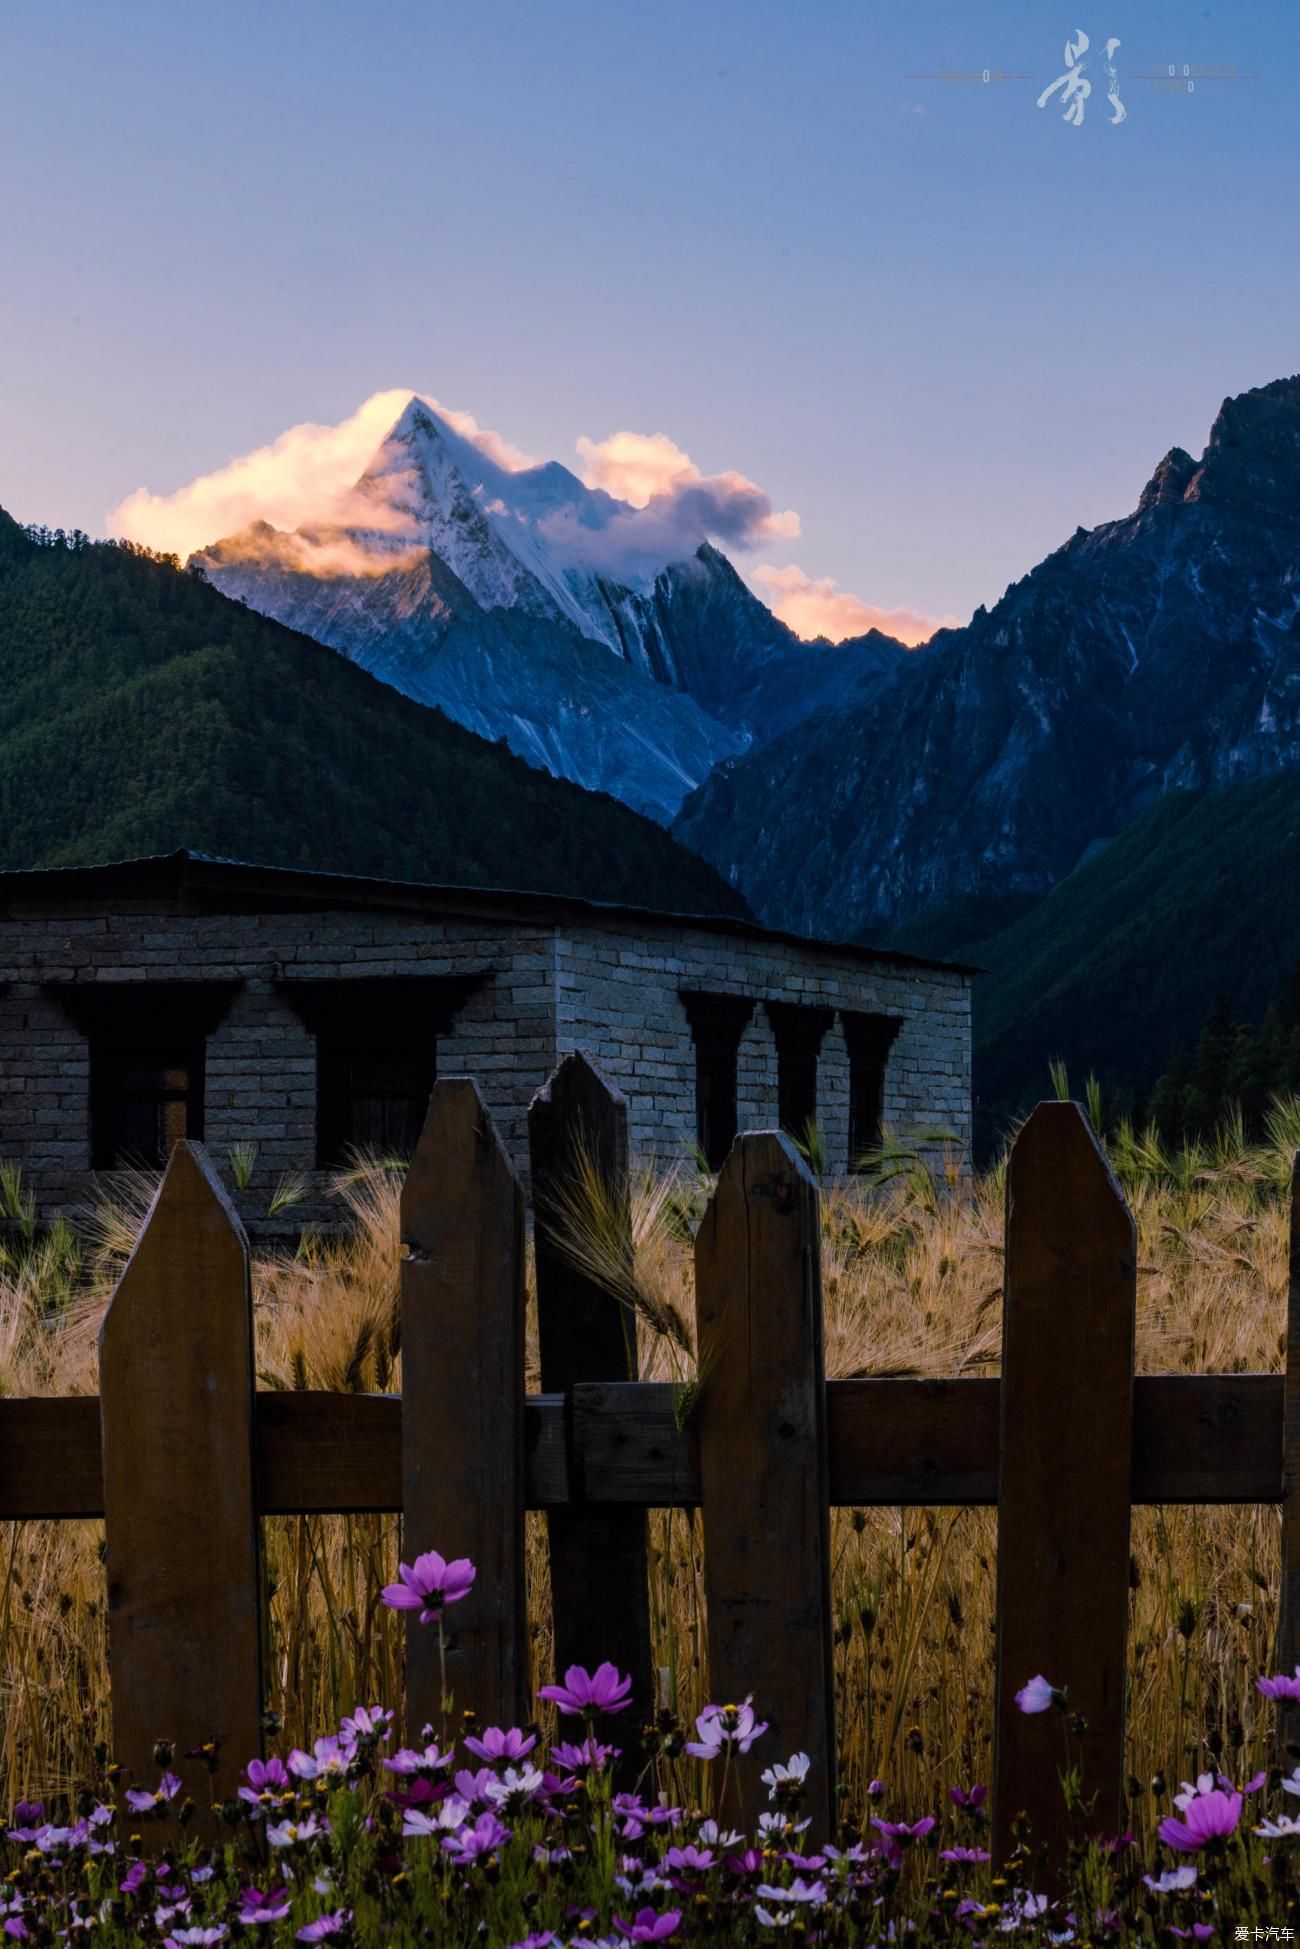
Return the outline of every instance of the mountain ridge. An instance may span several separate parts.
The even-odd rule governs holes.
[[[847,710],[815,713],[754,751],[731,755],[685,803],[673,830],[749,894],[763,916],[811,931],[879,932],[960,895],[1042,894],[1172,789],[1198,790],[1300,766],[1300,640],[1293,627],[1300,605],[1300,377],[1224,400],[1199,463],[1175,449],[1160,462],[1130,515],[1075,534],[961,630],[944,629]]]

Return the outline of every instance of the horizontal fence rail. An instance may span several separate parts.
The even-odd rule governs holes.
[[[115,1753],[140,1778],[152,1773],[154,1738],[175,1738],[186,1785],[198,1801],[227,1796],[257,1743],[265,1684],[258,1595],[260,1519],[284,1515],[400,1512],[406,1558],[430,1549],[473,1558],[481,1573],[446,1649],[448,1686],[488,1723],[515,1723],[528,1711],[523,1514],[546,1514],[556,1665],[612,1660],[631,1674],[643,1714],[656,1705],[647,1566],[647,1511],[700,1509],[711,1689],[719,1701],[752,1692],[772,1731],[764,1752],[813,1757],[809,1812],[824,1837],[835,1811],[830,1509],[876,1506],[990,1507],[999,1511],[993,1807],[997,1844],[1005,1851],[1019,1810],[1034,1807],[1036,1837],[1059,1859],[1076,1829],[1061,1792],[1053,1728],[1014,1710],[1014,1690],[1042,1670],[1086,1712],[1090,1806],[1102,1824],[1120,1810],[1131,1508],[1141,1504],[1282,1504],[1284,1559],[1279,1648],[1300,1659],[1300,1194],[1295,1195],[1286,1373],[1133,1376],[1137,1262],[1131,1216],[1084,1114],[1072,1103],[1041,1104],[1017,1137],[1008,1166],[1001,1376],[824,1378],[818,1187],[788,1138],[768,1131],[736,1140],[694,1240],[698,1379],[688,1388],[638,1378],[626,1102],[580,1053],[561,1062],[528,1117],[542,1392],[525,1398],[524,1195],[473,1082],[440,1079],[401,1197],[403,1395],[256,1390],[247,1241],[201,1146],[178,1145],[104,1320],[98,1396],[0,1399],[0,1520],[103,1519]],[[408,1629],[406,1716],[418,1726],[442,1686],[428,1632]],[[757,1754],[733,1776],[747,1825],[765,1803]],[[598,1207],[599,1254],[574,1252],[573,1213],[582,1202]],[[223,1749],[211,1784],[189,1750],[216,1735]],[[176,1536],[198,1525],[202,1551],[177,1551]]]
[[[998,1501],[999,1380],[891,1378],[832,1380],[826,1384],[831,1506],[996,1506]],[[584,1501],[647,1508],[700,1506],[700,1473],[695,1431],[676,1424],[680,1391],[670,1383],[578,1383],[569,1393],[532,1395],[524,1402],[525,1504],[532,1510],[562,1509]],[[1139,1375],[1134,1382],[1132,1500],[1135,1505],[1279,1504],[1283,1495],[1283,1375]],[[402,1505],[401,1396],[302,1391],[258,1393],[254,1408],[258,1505],[261,1515],[400,1512]],[[104,1514],[98,1397],[0,1398],[0,1520],[98,1518]],[[571,1402],[572,1444],[566,1446],[566,1399]]]

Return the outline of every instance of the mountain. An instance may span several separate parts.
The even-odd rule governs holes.
[[[904,658],[901,646],[878,633],[840,647],[802,644],[749,590],[702,529],[588,487],[558,462],[520,468],[504,467],[418,396],[412,396],[332,523],[286,533],[260,522],[201,551],[195,559],[220,590],[338,650],[394,687],[560,775],[616,795],[665,822],[717,764],[790,727],[812,709],[842,706],[887,675]]]
[[[257,863],[445,883],[545,890],[674,911],[745,913],[744,901],[657,825],[618,802],[549,776],[363,673],[345,659],[230,600],[198,578],[130,546],[37,541],[0,511],[0,865],[57,866],[188,848]]]
[[[724,761],[685,805],[673,830],[745,891],[763,918],[816,933],[874,936],[954,899],[1042,895],[1172,791],[1201,791],[1297,768],[1300,746],[1300,376],[1225,400],[1200,460],[1176,448],[1160,462],[1131,515],[1075,535],[963,629],[943,631],[843,709],[818,711],[762,746]]]
[[[1227,996],[1237,1019],[1258,1024],[1269,1002],[1285,990],[1300,951],[1300,908],[1286,895],[1300,880],[1300,774],[1249,779],[1211,792],[1172,791],[1039,900],[1011,897],[957,900],[897,930],[889,944],[918,954],[965,959],[987,968],[976,989],[974,1058],[977,1140],[986,1151],[1047,1088],[1047,1061],[1063,1058],[1077,1091],[1090,1071],[1122,1092],[1153,1083],[1176,1048],[1192,1049],[1219,996]]]

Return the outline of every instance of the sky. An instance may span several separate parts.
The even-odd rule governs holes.
[[[421,0],[421,5],[331,0],[62,0],[58,9],[0,3],[0,503],[19,519],[103,533],[138,490],[164,498],[301,425],[340,426],[381,391],[424,392],[529,455],[562,460],[587,478],[635,484],[656,454],[683,480],[752,484],[774,517],[736,549],[737,565],[802,633],[844,634],[870,616],[964,620],[1075,530],[1127,512],[1161,455],[1174,443],[1199,453],[1222,397],[1300,369],[1299,11],[1290,0],[980,4],[967,0]],[[1092,93],[1076,126],[1049,89],[1082,29]],[[1126,119],[1112,123],[1104,61],[1110,38]],[[1193,69],[1193,91],[1139,79],[1171,65]]]

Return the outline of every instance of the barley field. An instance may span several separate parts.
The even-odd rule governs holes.
[[[854,1805],[878,1776],[907,1804],[927,1804],[953,1779],[988,1780],[992,1721],[996,1525],[991,1511],[840,1509],[832,1522],[841,1775]],[[1277,1613],[1280,1517],[1268,1508],[1135,1511],[1131,1607],[1129,1740],[1134,1827],[1143,1826],[1151,1777],[1190,1778],[1217,1756],[1236,1779],[1265,1757],[1267,1722],[1253,1679],[1269,1667]],[[1000,1346],[1004,1166],[971,1176],[955,1151],[937,1160],[887,1143],[871,1177],[825,1184],[821,1195],[827,1376],[995,1374]],[[1290,1166],[1300,1142],[1300,1100],[1276,1103],[1261,1142],[1231,1123],[1210,1143],[1173,1153],[1122,1126],[1107,1146],[1139,1227],[1138,1371],[1276,1371],[1285,1351]],[[101,1525],[86,1522],[0,1526],[0,1776],[7,1802],[76,1789],[109,1736]],[[303,1743],[360,1702],[397,1701],[401,1687],[401,1620],[379,1601],[400,1552],[396,1518],[272,1518],[264,1524],[271,1709],[290,1738]],[[258,1385],[348,1391],[400,1388],[398,1168],[361,1158],[338,1183],[352,1218],[350,1234],[254,1261]],[[141,1179],[83,1229],[38,1234],[17,1173],[0,1166],[0,1203],[13,1223],[0,1274],[0,1391],[7,1395],[95,1392],[98,1323],[155,1187]],[[566,1221],[574,1261],[603,1272],[636,1321],[644,1375],[688,1381],[693,1375],[692,1233],[709,1194],[709,1180],[687,1168],[644,1168],[633,1183],[634,1265],[616,1251],[599,1185],[576,1185]],[[652,1606],[662,1696],[685,1717],[707,1701],[699,1526],[679,1511],[652,1517]],[[544,1521],[530,1516],[530,1599],[535,1684],[550,1678]]]

